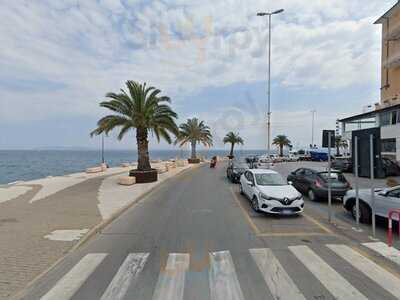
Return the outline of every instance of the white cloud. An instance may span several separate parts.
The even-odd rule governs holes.
[[[188,1],[179,0],[150,2],[106,0],[30,1],[19,0],[3,2],[0,14],[0,80],[19,82],[29,81],[44,82],[39,91],[2,87],[0,94],[0,118],[8,120],[42,118],[49,115],[82,114],[100,113],[94,107],[106,92],[118,90],[126,79],[147,81],[161,88],[167,93],[183,101],[185,95],[210,86],[223,86],[238,82],[252,82],[264,80],[266,68],[266,31],[265,20],[255,17],[256,9],[278,8],[273,2],[256,0]],[[334,90],[354,85],[367,84],[378,81],[379,53],[379,26],[371,25],[377,13],[383,12],[394,1],[348,1],[344,0],[328,1],[285,0],[278,4],[286,9],[285,15],[274,16],[273,41],[273,76],[289,88],[330,89]],[[60,83],[65,87],[60,90],[46,89],[46,82]],[[25,107],[27,111],[21,114],[19,107]]]

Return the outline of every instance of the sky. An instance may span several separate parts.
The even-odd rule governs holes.
[[[215,148],[224,148],[222,138],[229,131],[236,131],[246,140],[243,149],[265,149],[267,139],[266,120],[267,100],[267,46],[268,34],[267,19],[255,16],[258,11],[272,11],[284,7],[284,13],[272,17],[272,80],[271,89],[272,135],[286,134],[296,148],[311,144],[312,110],[316,110],[315,143],[320,144],[322,129],[334,129],[336,119],[362,112],[364,106],[379,102],[381,34],[381,26],[372,23],[394,4],[396,0],[283,0],[279,1],[265,0],[170,0],[166,1],[116,0],[14,0],[2,1],[0,15],[0,149],[28,149],[40,147],[99,147],[99,137],[90,138],[89,133],[96,127],[96,121],[108,112],[98,106],[107,92],[117,92],[124,87],[126,80],[133,80],[155,86],[172,99],[172,106],[179,116],[178,124],[189,118],[197,117],[205,121],[213,131]],[[106,139],[107,149],[136,149],[135,134],[132,132],[119,142],[112,133]],[[176,147],[150,138],[151,149],[170,149]]]

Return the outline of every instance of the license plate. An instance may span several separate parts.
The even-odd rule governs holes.
[[[286,215],[291,214],[292,214],[292,211],[290,210],[282,210],[282,214]]]

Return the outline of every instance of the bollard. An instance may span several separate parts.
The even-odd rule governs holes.
[[[398,233],[400,238],[400,209],[390,209],[388,215],[388,231],[387,235],[388,241],[388,246],[391,247],[392,247],[393,243],[392,222],[392,218],[394,214],[397,214],[398,218],[398,223],[399,229],[398,227],[399,232]]]

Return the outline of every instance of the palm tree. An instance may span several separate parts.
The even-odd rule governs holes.
[[[213,142],[212,137],[209,126],[205,125],[204,121],[200,121],[196,118],[192,118],[187,120],[187,121],[179,126],[179,134],[177,139],[175,143],[179,143],[180,147],[190,142],[191,146],[191,157],[190,162],[197,162],[196,146],[199,142],[205,146],[212,146]]]
[[[291,141],[288,139],[286,135],[279,135],[275,137],[273,141],[273,145],[275,145],[279,147],[280,153],[281,158],[283,155],[283,149],[285,146],[289,146],[291,145]]]
[[[136,136],[138,156],[138,162],[137,171],[151,171],[148,147],[148,134],[153,133],[159,142],[161,137],[169,143],[172,142],[171,134],[177,136],[179,132],[178,128],[175,122],[177,115],[168,104],[171,102],[168,97],[160,95],[161,91],[153,87],[149,87],[143,84],[130,80],[126,82],[127,91],[121,88],[120,93],[109,93],[105,96],[111,100],[101,102],[100,106],[110,110],[114,113],[100,119],[97,124],[97,128],[91,132],[91,136],[95,135],[99,135],[103,133],[107,134],[115,128],[120,128],[118,139],[120,140],[131,130],[136,129]]]
[[[231,131],[232,132],[227,133],[223,140],[224,145],[225,144],[230,143],[231,145],[231,147],[229,157],[232,158],[235,144],[238,144],[243,145],[244,143],[243,139],[239,136],[239,133],[235,134],[235,133]]]
[[[338,135],[336,136],[335,137],[336,154],[336,156],[339,156],[340,154],[340,148],[344,148],[346,150],[348,146],[348,145],[347,141],[342,139],[342,136]]]

